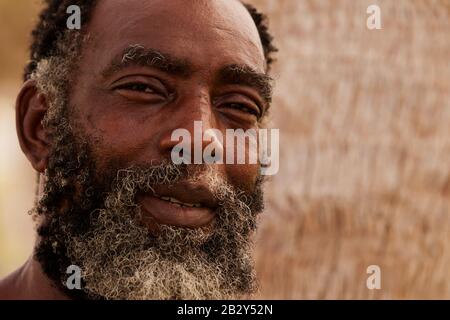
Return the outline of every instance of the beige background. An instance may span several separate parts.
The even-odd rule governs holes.
[[[376,298],[450,298],[450,162],[450,0],[252,0],[269,14],[280,51],[274,73],[278,81],[273,109],[274,126],[281,131],[281,170],[268,187],[268,209],[264,215],[257,239],[257,262],[262,298]],[[33,203],[34,174],[20,150],[15,135],[13,106],[26,53],[27,35],[38,8],[36,1],[0,0],[0,140],[0,276],[9,272],[22,263],[31,250],[33,234],[30,218],[27,214]],[[369,31],[366,27],[366,8],[371,4],[378,4],[382,11],[382,30]],[[381,290],[368,290],[366,286],[366,268],[373,264],[380,266],[382,275]]]

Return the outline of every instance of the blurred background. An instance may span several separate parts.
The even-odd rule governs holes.
[[[273,127],[280,128],[280,171],[267,186],[267,209],[262,218],[257,238],[256,261],[261,290],[259,297],[273,299],[375,299],[450,298],[450,102],[450,0],[248,0],[269,15],[279,51],[278,60],[273,72],[277,82],[273,110]],[[33,206],[35,175],[19,147],[15,132],[14,102],[21,83],[21,72],[26,60],[30,32],[40,7],[38,0],[0,0],[0,278],[20,266],[31,252],[34,236],[31,219],[27,212]],[[368,30],[366,9],[372,3],[381,7],[382,30]],[[369,290],[366,286],[368,265],[378,265],[381,270],[381,290]]]

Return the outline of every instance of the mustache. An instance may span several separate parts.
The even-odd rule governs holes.
[[[167,160],[163,160],[156,164],[154,163],[157,161],[153,161],[149,164],[131,166],[125,169],[119,169],[116,176],[115,183],[118,184],[122,183],[124,188],[123,182],[127,179],[134,181],[140,185],[148,185],[148,186],[160,184],[171,184],[179,180],[188,176],[189,172],[186,164],[175,164]]]
[[[264,176],[258,175],[255,185],[255,193],[251,194],[232,185],[216,171],[214,165],[206,164],[191,165],[183,164],[176,164],[167,160],[159,161],[153,160],[149,164],[133,165],[123,169],[118,169],[111,186],[108,190],[117,191],[122,191],[124,195],[121,199],[124,205],[133,206],[137,192],[147,193],[151,193],[158,196],[157,187],[162,185],[167,186],[172,186],[184,182],[195,184],[202,184],[202,188],[208,189],[207,195],[214,198],[212,202],[216,202],[222,204],[231,200],[241,202],[250,207],[255,203],[254,195],[259,193],[259,190],[264,181]],[[235,195],[233,199],[226,199],[231,194]]]

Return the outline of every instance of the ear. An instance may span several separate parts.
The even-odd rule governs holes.
[[[50,147],[48,138],[46,132],[41,123],[48,108],[46,98],[44,94],[40,93],[34,80],[27,80],[23,85],[20,92],[17,97],[16,102],[16,129],[21,149],[31,163],[34,169],[43,173],[47,166]]]

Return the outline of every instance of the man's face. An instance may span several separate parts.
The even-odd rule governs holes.
[[[214,128],[225,134],[226,129],[256,129],[268,106],[267,85],[264,81],[265,61],[256,26],[245,8],[237,1],[222,0],[188,1],[181,0],[165,1],[118,0],[114,1],[99,1],[92,18],[73,85],[69,90],[67,105],[70,127],[59,126],[66,134],[61,143],[55,142],[52,156],[61,164],[50,179],[46,189],[46,222],[40,229],[41,242],[36,253],[46,272],[58,281],[64,278],[63,272],[69,264],[78,264],[84,273],[85,291],[90,297],[111,298],[217,298],[249,293],[254,287],[253,270],[249,253],[249,238],[255,227],[256,216],[262,209],[261,177],[258,164],[185,165],[177,166],[170,163],[170,153],[178,141],[171,141],[172,131],[181,128],[189,130],[194,138],[194,121],[202,121],[203,130]],[[52,179],[72,192],[60,192],[51,186]],[[76,161],[70,156],[78,153]]]
[[[233,66],[241,66],[263,74],[266,68],[263,51],[256,27],[246,9],[236,1],[133,1],[101,1],[95,11],[89,30],[90,38],[86,44],[71,102],[75,106],[82,127],[86,134],[102,138],[95,150],[99,158],[107,160],[111,156],[121,160],[123,164],[146,163],[152,159],[169,159],[172,148],[179,141],[171,141],[171,134],[175,129],[182,128],[188,129],[193,137],[194,121],[202,121],[203,130],[211,128],[220,129],[225,137],[225,129],[257,129],[259,117],[264,114],[266,102],[257,85],[244,76],[238,77],[232,74]],[[250,192],[256,183],[259,166],[255,165],[223,165],[215,167],[229,182]],[[171,190],[187,202],[191,189],[181,188]]]

